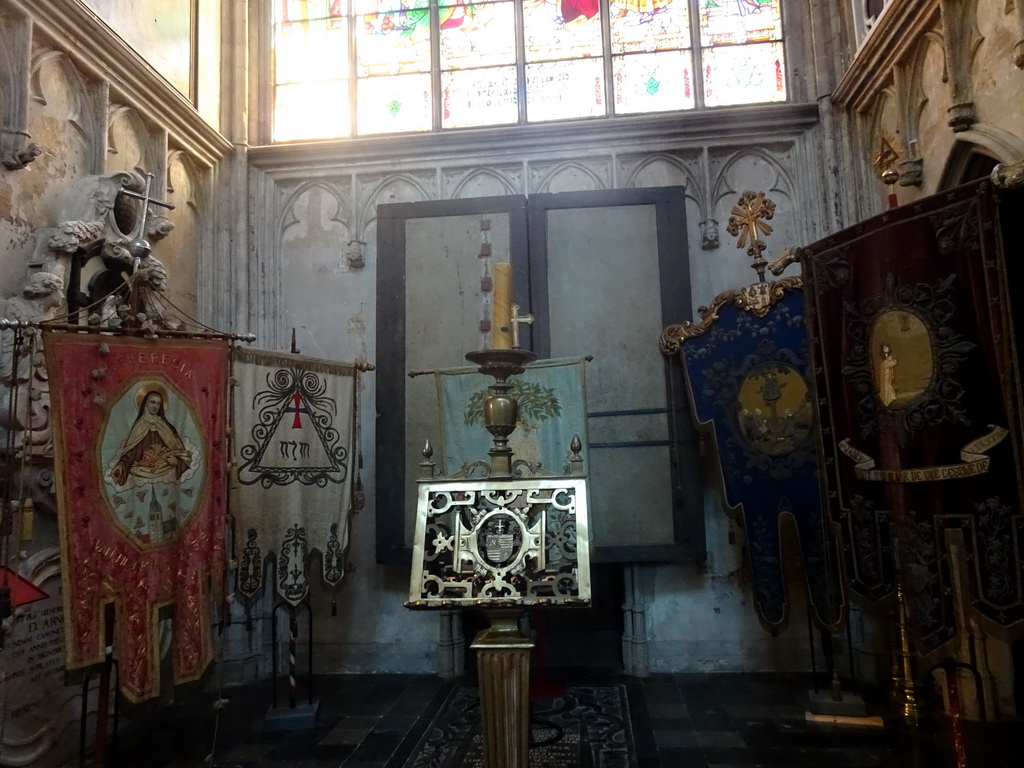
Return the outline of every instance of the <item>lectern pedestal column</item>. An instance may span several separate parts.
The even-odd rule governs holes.
[[[477,653],[485,768],[529,768],[529,688],[530,654],[535,644],[519,630],[519,620],[523,613],[520,608],[506,609],[485,609],[484,613],[490,620],[491,626],[477,634],[471,646]]]

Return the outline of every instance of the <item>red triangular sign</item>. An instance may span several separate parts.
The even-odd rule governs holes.
[[[16,608],[20,606],[38,601],[50,597],[47,593],[8,567],[0,567],[0,583],[10,586],[12,598],[12,607]]]

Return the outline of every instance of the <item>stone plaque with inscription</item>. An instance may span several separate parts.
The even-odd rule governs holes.
[[[34,554],[19,564],[18,573],[48,593],[46,598],[17,608],[0,659],[0,673],[6,693],[6,702],[0,702],[4,724],[2,744],[0,748],[0,766],[31,766],[35,768],[49,768],[61,765],[77,750],[78,725],[81,709],[81,686],[65,686],[63,613],[58,548],[52,547]]]

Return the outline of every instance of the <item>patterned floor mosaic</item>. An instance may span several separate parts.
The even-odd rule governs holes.
[[[567,689],[564,696],[534,700],[532,710],[530,768],[565,768],[569,766],[589,766],[595,768],[635,768],[636,762],[624,688],[620,686],[574,687]],[[406,768],[481,768],[484,764],[483,746],[480,728],[480,705],[477,689],[461,687],[454,690],[406,764]]]

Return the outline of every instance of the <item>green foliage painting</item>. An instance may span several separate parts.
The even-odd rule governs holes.
[[[583,358],[563,358],[536,362],[509,380],[510,392],[520,402],[517,428],[509,437],[509,444],[516,457],[558,472],[568,472],[571,441],[576,434],[586,443],[586,405]],[[493,378],[480,374],[474,366],[437,372],[437,390],[441,421],[443,467],[449,472],[486,457],[493,446],[492,437],[483,425],[483,409]]]

